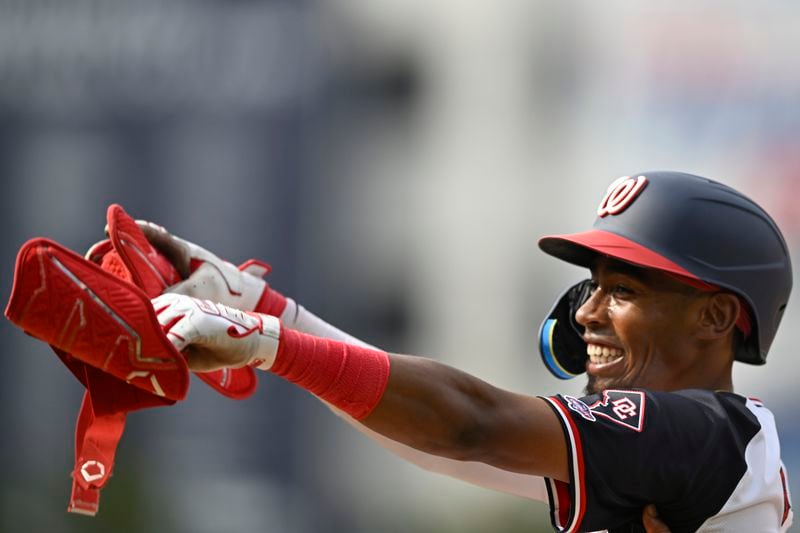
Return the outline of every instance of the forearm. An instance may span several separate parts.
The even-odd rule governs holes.
[[[420,451],[459,460],[480,460],[480,421],[473,419],[486,409],[490,409],[493,401],[487,391],[501,392],[488,384],[463,372],[429,359],[413,356],[391,355],[389,382],[378,405],[367,418],[359,421],[375,432]],[[285,306],[280,315],[281,322],[286,327],[312,335],[345,343],[350,345],[377,349],[331,325],[307,310],[290,298],[286,298]]]
[[[317,337],[290,329],[282,324],[280,344],[271,371],[307,390],[329,403],[340,408],[376,432],[425,452],[460,459],[474,459],[470,444],[464,436],[473,432],[463,429],[473,425],[466,413],[477,413],[469,394],[469,382],[478,380],[454,369],[425,358],[386,354],[380,350]]]
[[[380,351],[317,338],[287,329],[282,331],[280,345],[272,370],[346,412],[372,430],[388,438],[426,453],[463,461],[478,461],[506,470],[529,474],[546,475],[563,479],[566,475],[566,459],[563,436],[554,414],[542,400],[501,390],[454,368],[425,358],[386,354]]]
[[[322,402],[335,414],[356,430],[389,452],[425,470],[455,478],[475,485],[543,502],[548,500],[543,478],[539,476],[518,473],[500,469],[487,464],[473,461],[461,461],[426,452],[394,440],[371,429],[363,423],[327,402]],[[284,308],[280,315],[281,322],[287,327],[318,336],[368,348],[372,346],[324,321],[288,297]]]
[[[494,467],[484,463],[469,461],[461,461],[426,453],[391,439],[374,431],[328,403],[322,402],[335,414],[356,430],[389,452],[427,471],[451,477],[477,486],[547,503],[547,493],[544,480],[541,476],[512,472]]]
[[[388,384],[379,404],[363,422],[369,428],[389,438],[428,453],[456,460],[481,462],[508,471],[562,478],[566,471],[566,457],[558,445],[564,442],[553,413],[543,400],[500,389],[462,371],[425,358],[394,355],[391,359],[392,370]]]
[[[486,436],[482,426],[482,400],[489,385],[456,369],[423,357],[390,355],[392,371],[386,388],[378,406],[361,422],[371,429],[387,437],[422,451],[458,460],[482,461],[481,452]]]
[[[274,373],[294,383],[364,423],[369,428],[391,439],[427,453],[464,461],[478,461],[509,471],[546,476],[564,480],[567,476],[566,447],[561,427],[554,413],[543,400],[501,390],[461,371],[425,358],[389,355],[382,351],[313,336],[287,328],[274,316],[242,311],[211,302],[174,294],[164,294],[153,301],[158,318],[175,348],[185,352],[191,368],[204,371],[224,367],[254,366]]]

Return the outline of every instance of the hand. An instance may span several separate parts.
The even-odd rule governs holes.
[[[656,506],[653,504],[648,504],[643,511],[642,518],[645,529],[647,533],[670,533],[670,531],[666,524],[660,520]]]
[[[204,372],[225,368],[236,368],[252,366],[267,370],[272,366],[277,351],[280,334],[280,321],[272,316],[256,313],[246,312],[206,300],[201,300],[183,295],[168,293],[151,300],[157,317],[169,340],[177,349],[185,354],[191,370]]]
[[[183,280],[169,288],[169,292],[177,293],[221,303],[227,306],[246,311],[251,311],[255,309],[267,288],[267,283],[260,278],[269,271],[268,265],[255,261],[248,261],[245,268],[241,269],[199,246],[169,233],[166,229],[151,222],[137,220],[138,225],[152,245],[160,251],[177,269]]]

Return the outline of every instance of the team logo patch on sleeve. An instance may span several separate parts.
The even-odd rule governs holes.
[[[588,407],[591,413],[609,420],[624,427],[638,432],[642,432],[645,409],[645,394],[640,391],[605,390],[603,394],[602,398]]]
[[[565,395],[564,398],[567,402],[568,408],[576,412],[581,415],[585,419],[593,422],[597,420],[592,413],[590,408],[587,404],[580,400],[576,398],[571,396]]]

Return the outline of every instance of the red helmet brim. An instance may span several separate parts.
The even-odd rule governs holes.
[[[593,229],[588,231],[573,234],[546,236],[539,240],[539,246],[545,253],[579,266],[591,267],[593,260],[600,254],[630,263],[638,266],[657,269],[694,280],[700,279],[682,267],[660,254],[636,242],[616,234],[601,230]]]

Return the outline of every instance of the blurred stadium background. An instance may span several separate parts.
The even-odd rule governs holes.
[[[617,176],[650,169],[684,170],[720,179],[750,194],[776,216],[795,252],[800,248],[800,59],[800,6],[794,2],[503,2],[363,0],[300,1],[142,0],[5,0],[0,3],[0,199],[2,287],[10,294],[15,252],[26,239],[44,235],[80,251],[101,237],[106,205],[118,201],[137,217],[152,219],[238,263],[255,256],[273,264],[272,285],[344,329],[388,350],[430,355],[505,387],[532,394],[577,393],[583,384],[556,382],[537,360],[536,329],[561,288],[585,274],[542,255],[535,246],[538,235],[586,228],[606,185]],[[310,396],[266,374],[255,397],[241,403],[225,400],[194,379],[188,400],[173,408],[132,413],[97,518],[67,515],[74,423],[83,389],[47,349],[2,320],[0,529],[4,532],[165,532],[169,533],[330,532],[550,532],[544,506],[434,476],[395,459],[342,424]],[[764,399],[776,414],[795,495],[800,493],[800,419],[796,414],[800,309],[796,290],[766,367],[735,369],[738,391]]]

